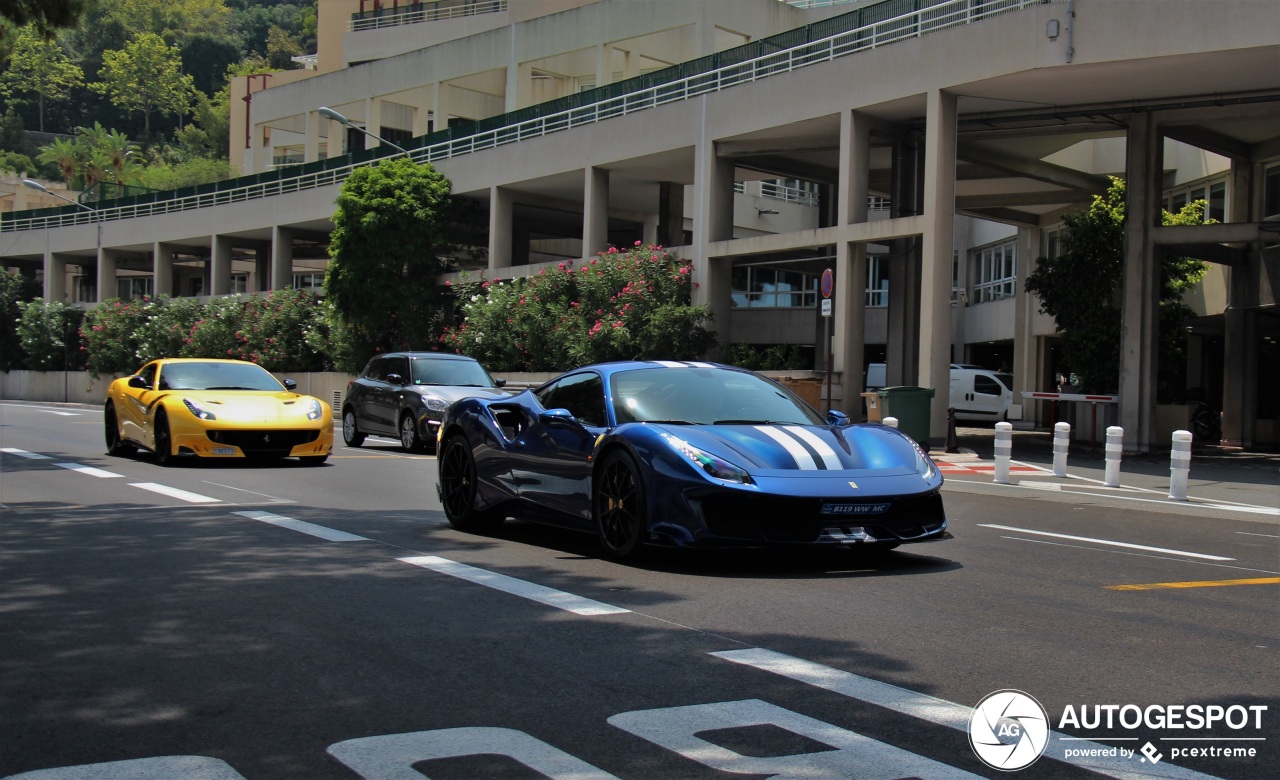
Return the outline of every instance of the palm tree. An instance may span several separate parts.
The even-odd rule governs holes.
[[[51,163],[57,166],[67,186],[71,187],[72,179],[76,174],[80,155],[79,150],[79,144],[69,139],[55,139],[53,142],[41,148],[37,161],[43,164]]]
[[[140,156],[139,145],[117,130],[113,129],[103,137],[103,145],[99,147],[104,150],[110,161],[110,174],[113,181],[118,184],[133,183],[140,175],[140,168],[138,162]]]

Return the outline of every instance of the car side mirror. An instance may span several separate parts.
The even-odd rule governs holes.
[[[296,380],[287,378],[283,380],[283,384],[286,390],[292,392],[296,391],[297,385]]]
[[[396,373],[391,373],[386,375],[385,381],[391,384],[399,385],[404,384],[404,380],[402,376]]]
[[[149,386],[143,377],[135,375],[130,377],[127,384],[131,388],[148,390]]]
[[[852,424],[849,416],[842,412],[837,410],[829,410],[827,416],[829,424],[834,427],[844,427]]]
[[[502,378],[497,378],[494,380],[497,387],[502,388],[506,386],[506,380]]]
[[[551,428],[560,428],[564,429],[577,428],[581,428],[581,425],[570,411],[562,408],[558,408],[544,411],[538,415],[539,422],[545,426]]]

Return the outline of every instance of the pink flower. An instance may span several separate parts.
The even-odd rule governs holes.
[[[640,240],[636,240],[633,245],[637,247],[641,246],[642,242]]]
[[[453,285],[452,284],[451,280],[446,280],[445,282],[445,286],[447,287],[451,287]]]

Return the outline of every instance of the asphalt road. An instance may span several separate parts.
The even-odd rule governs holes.
[[[1264,502],[1169,502],[1149,488],[995,486],[979,471],[949,474],[945,491],[954,539],[873,557],[842,550],[821,554],[659,552],[640,566],[603,562],[591,537],[513,521],[489,539],[450,529],[435,497],[435,458],[402,454],[393,441],[372,438],[359,450],[338,446],[327,465],[209,463],[162,469],[148,456],[105,457],[99,408],[0,403],[0,776],[45,780],[469,778],[935,778],[1009,775],[979,759],[969,742],[973,708],[997,690],[1025,691],[1046,713],[1037,736],[1035,714],[1018,719],[1045,754],[1014,777],[1280,777],[1280,516]]]

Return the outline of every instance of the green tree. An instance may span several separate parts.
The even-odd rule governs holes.
[[[271,67],[280,70],[294,69],[299,66],[291,59],[303,53],[299,45],[285,30],[273,24],[268,30],[267,39],[267,60]]]
[[[164,115],[185,113],[191,106],[195,90],[192,77],[181,73],[181,59],[177,47],[169,46],[155,33],[142,33],[129,42],[123,50],[109,50],[103,53],[102,80],[89,85],[93,90],[110,98],[122,108],[142,112],[144,119],[144,136],[150,138],[151,114],[156,113]]]
[[[4,72],[0,77],[0,94],[10,99],[22,94],[35,94],[37,99],[40,132],[44,131],[45,106],[46,100],[61,101],[69,96],[73,88],[84,85],[83,73],[79,66],[72,63],[58,43],[43,36],[34,27],[25,27],[17,34],[14,47]]]
[[[57,138],[41,149],[37,160],[43,164],[51,164],[56,166],[65,183],[70,187],[79,167],[79,145],[71,139],[65,139]]]
[[[338,196],[324,287],[337,315],[349,329],[352,339],[376,349],[419,348],[433,343],[443,324],[442,294],[436,277],[451,267],[449,256],[452,249],[446,232],[452,210],[449,181],[430,166],[401,157],[355,170],[345,181]]]
[[[0,0],[0,16],[10,21],[17,27],[32,25],[43,37],[51,37],[55,29],[75,26],[90,0]],[[5,37],[4,27],[0,24],[0,38]]]
[[[1124,254],[1125,181],[1113,177],[1106,195],[1096,196],[1087,210],[1064,217],[1063,253],[1057,258],[1039,258],[1027,282],[1027,290],[1040,298],[1040,310],[1054,317],[1060,336],[1063,362],[1089,392],[1113,392],[1119,387],[1122,313],[1120,307]],[[1183,324],[1194,314],[1181,297],[1203,277],[1207,266],[1195,259],[1165,256],[1160,263],[1159,329],[1160,339],[1158,362],[1162,385],[1168,388],[1184,363],[1182,353]],[[1193,201],[1176,214],[1162,212],[1162,224],[1197,224],[1203,221],[1204,201]]]
[[[24,303],[40,297],[41,293],[40,285],[33,279],[24,275],[0,271],[0,315],[3,319],[0,323],[0,372],[24,367],[24,353],[21,347],[21,338],[16,326],[21,313],[20,306]]]

